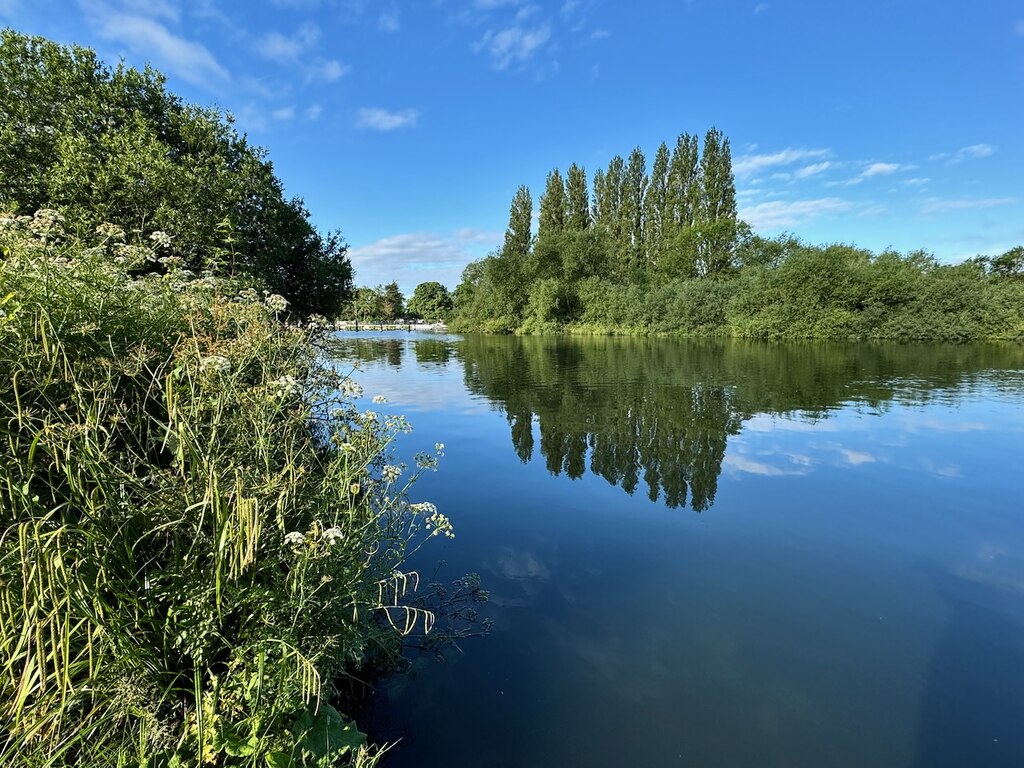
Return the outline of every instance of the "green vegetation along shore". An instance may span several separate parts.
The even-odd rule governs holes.
[[[968,341],[1024,338],[1024,247],[1017,247],[995,258],[980,257],[958,264],[942,264],[926,253],[873,252],[847,245],[812,246],[788,235],[769,240],[756,235],[737,216],[729,140],[713,129],[706,133],[701,151],[696,136],[683,134],[672,152],[662,143],[648,174],[644,154],[636,148],[625,162],[619,155],[594,175],[591,195],[583,168],[573,164],[564,177],[558,169],[550,173],[540,202],[538,231],[532,233],[533,209],[531,192],[522,186],[514,196],[503,248],[466,268],[454,295],[454,311],[448,327],[456,331],[711,336],[763,339],[860,339]]]
[[[358,385],[326,361],[322,317],[348,298],[352,270],[337,237],[321,237],[311,226],[299,201],[286,201],[268,163],[217,114],[187,105],[165,92],[158,73],[104,68],[91,53],[5,32],[0,47],[0,412],[0,765],[16,767],[170,768],[205,765],[271,768],[373,764],[379,756],[346,713],[342,682],[399,656],[403,635],[427,630],[434,615],[408,598],[418,580],[401,569],[407,555],[433,535],[453,535],[450,522],[429,502],[412,502],[411,483],[438,462],[442,445],[407,468],[391,459],[391,442],[409,428],[403,419],[358,409]]]

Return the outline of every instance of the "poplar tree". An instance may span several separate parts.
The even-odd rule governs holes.
[[[668,199],[667,204],[671,212],[669,228],[671,232],[666,231],[665,235],[674,235],[684,228],[691,226],[695,223],[700,205],[701,190],[700,181],[700,167],[698,161],[698,141],[696,136],[685,133],[679,136],[670,163],[667,195]]]
[[[591,220],[593,225],[606,228],[608,227],[609,223],[604,217],[608,206],[607,199],[607,181],[605,171],[599,168],[594,174],[593,183],[593,196],[591,206]]]
[[[502,256],[515,264],[522,264],[529,254],[531,243],[532,199],[529,189],[525,186],[520,186],[513,198],[510,210],[509,225],[506,231]]]
[[[548,174],[545,190],[540,199],[540,217],[538,231],[538,239],[547,239],[564,231],[566,224],[566,211],[567,203],[565,185],[559,169],[554,169]]]
[[[648,182],[645,156],[638,146],[631,153],[622,179],[621,192],[619,233],[624,266],[627,272],[635,269],[641,265],[644,241],[643,224],[644,199]]]
[[[570,231],[581,232],[587,229],[591,223],[586,175],[584,169],[574,163],[569,167],[566,178],[566,191],[567,207],[566,226]]]
[[[625,164],[621,155],[616,155],[611,159],[604,178],[604,192],[599,213],[600,219],[607,229],[617,247],[621,247],[622,239],[621,214],[622,184],[625,172]]]
[[[718,129],[712,128],[706,133],[701,161],[702,197],[701,223],[702,229],[701,255],[705,274],[713,274],[723,272],[731,262],[736,236],[736,196],[729,141]]]
[[[657,150],[645,198],[644,212],[645,226],[645,246],[646,264],[655,266],[658,262],[665,243],[664,235],[666,224],[670,214],[668,203],[669,162],[670,156],[667,145],[663,142]]]

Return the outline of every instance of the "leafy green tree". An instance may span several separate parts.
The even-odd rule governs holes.
[[[567,204],[566,226],[570,231],[580,232],[586,230],[590,225],[591,221],[586,174],[583,168],[574,163],[569,167],[565,181]]]
[[[532,225],[532,199],[529,189],[525,186],[520,186],[513,198],[510,210],[509,224],[505,234],[504,246],[501,255],[515,263],[521,263],[525,261],[529,254],[532,241],[531,229]]]
[[[367,321],[378,321],[384,318],[382,293],[377,289],[369,287],[359,287],[355,291],[351,304],[352,308],[351,312],[353,319]]]
[[[696,220],[701,198],[700,169],[697,137],[684,132],[679,136],[670,161],[667,201],[671,214],[669,221],[670,226],[666,228],[665,237],[672,236],[681,229],[692,226]]]
[[[737,236],[737,216],[735,183],[732,168],[729,141],[719,130],[712,128],[706,133],[701,161],[701,177],[703,188],[702,204],[699,218],[702,235],[701,253],[702,259],[703,274],[716,274],[724,272],[731,264]]]
[[[26,215],[46,206],[60,209],[72,231],[89,232],[108,221],[146,237],[157,230],[171,234],[174,255],[185,259],[191,268],[226,273],[241,270],[261,279],[269,289],[286,296],[295,312],[336,314],[352,293],[352,269],[340,234],[322,235],[312,226],[301,198],[287,199],[266,155],[234,130],[229,115],[191,105],[165,90],[165,78],[153,69],[107,68],[92,51],[6,30],[0,33],[0,207]]]
[[[666,224],[670,216],[669,201],[669,167],[670,157],[667,145],[663,142],[657,150],[644,203],[645,239],[645,262],[647,266],[657,266],[664,248]]]
[[[405,308],[404,298],[396,281],[392,281],[385,286],[381,292],[382,298],[381,306],[384,321],[392,322],[403,316]]]
[[[540,199],[540,213],[538,231],[538,238],[544,238],[559,234],[564,231],[566,225],[567,201],[564,181],[558,169],[554,169],[548,174],[545,190]]]
[[[452,296],[444,285],[435,281],[429,281],[417,285],[407,307],[408,313],[414,316],[428,321],[441,320],[447,320],[453,308]]]
[[[643,265],[644,235],[644,202],[648,183],[645,155],[638,146],[630,154],[622,181],[620,213],[620,251],[623,264],[623,274],[630,274]]]

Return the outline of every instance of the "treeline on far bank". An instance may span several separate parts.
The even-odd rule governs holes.
[[[979,257],[957,264],[942,264],[924,251],[876,253],[846,244],[810,245],[788,234],[771,240],[757,235],[737,217],[729,140],[712,128],[699,148],[696,136],[682,135],[671,153],[662,143],[649,173],[643,153],[636,148],[625,162],[619,155],[594,175],[591,193],[583,168],[572,164],[564,178],[558,169],[550,173],[540,203],[539,229],[532,233],[532,197],[525,186],[513,198],[504,244],[497,252],[468,265],[454,294],[452,331],[651,334],[779,339],[786,338],[924,340],[962,341],[1024,338],[1024,247],[1016,247],[998,257]]]

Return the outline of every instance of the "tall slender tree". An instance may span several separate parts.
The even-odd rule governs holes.
[[[667,145],[663,142],[657,149],[644,204],[645,236],[645,249],[646,265],[653,266],[657,264],[664,246],[664,232],[669,214],[668,184],[670,155]]]
[[[513,263],[522,264],[529,255],[532,236],[531,228],[532,216],[532,196],[527,186],[520,186],[513,198],[510,210],[509,224],[505,234],[504,245],[501,256]]]
[[[684,228],[692,226],[695,222],[700,205],[701,190],[700,183],[700,170],[698,154],[698,141],[695,135],[684,133],[679,136],[670,163],[667,196],[671,217],[668,234],[674,235]]]
[[[609,224],[604,217],[608,208],[607,195],[607,178],[604,170],[599,168],[595,173],[593,179],[593,196],[591,206],[591,223],[596,226],[607,228]]]
[[[711,128],[705,136],[703,154],[701,159],[702,197],[701,225],[702,229],[701,257],[705,274],[722,273],[731,264],[737,233],[737,218],[735,182],[732,167],[729,140],[717,129]]]
[[[644,243],[643,226],[644,200],[648,181],[645,155],[638,146],[631,152],[622,180],[620,210],[620,244],[624,267],[627,273],[636,269],[642,264],[642,256]]]
[[[585,230],[589,227],[591,222],[586,174],[583,168],[574,163],[569,167],[566,178],[567,217],[566,224],[570,231],[580,232]]]
[[[538,239],[544,239],[562,233],[566,226],[566,215],[567,201],[564,181],[557,167],[548,174],[545,190],[540,199],[540,214],[538,232]]]

